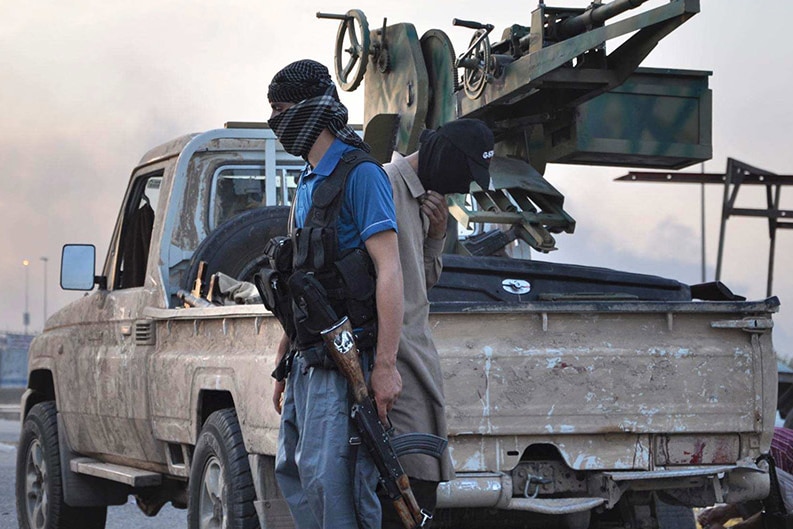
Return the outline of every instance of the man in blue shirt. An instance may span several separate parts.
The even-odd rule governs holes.
[[[380,506],[375,491],[378,480],[377,471],[365,450],[350,446],[349,439],[356,434],[350,420],[346,380],[339,372],[308,361],[308,354],[302,354],[298,338],[297,353],[287,380],[276,382],[273,400],[276,409],[282,416],[275,475],[298,528],[379,528],[381,524]],[[353,168],[348,174],[335,227],[335,244],[312,239],[303,250],[315,253],[308,263],[325,254],[324,248],[333,246],[331,254],[340,256],[353,249],[362,249],[371,259],[374,273],[376,318],[376,352],[369,375],[370,385],[381,420],[387,424],[386,416],[401,392],[401,378],[396,367],[396,357],[401,329],[403,289],[396,233],[396,220],[390,182],[380,166],[365,160]],[[272,111],[269,123],[287,152],[302,157],[310,164],[298,187],[294,212],[296,253],[301,244],[300,236],[306,232],[306,220],[317,197],[313,194],[321,184],[332,176],[344,157],[356,149],[369,150],[347,124],[347,110],[339,101],[335,87],[326,68],[315,61],[303,60],[289,65],[276,74],[267,92]],[[286,354],[290,346],[289,339],[284,335],[279,346],[277,362]]]

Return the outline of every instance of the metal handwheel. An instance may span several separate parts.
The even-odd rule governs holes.
[[[452,25],[467,27],[476,30],[468,48],[457,60],[455,66],[464,68],[463,81],[463,87],[467,96],[473,100],[480,97],[487,84],[493,77],[495,70],[495,59],[491,53],[491,46],[489,40],[489,34],[493,29],[494,25],[454,19]]]
[[[337,34],[335,50],[335,71],[338,84],[344,91],[353,91],[360,85],[366,70],[370,49],[370,37],[367,19],[361,10],[354,9],[349,11],[344,15],[321,13],[317,13],[317,18],[336,19],[341,21]],[[345,59],[344,54],[350,56]]]

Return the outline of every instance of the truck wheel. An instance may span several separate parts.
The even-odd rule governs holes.
[[[205,261],[207,276],[218,271],[240,280],[251,281],[253,276],[266,261],[263,251],[266,244],[272,236],[287,235],[287,222],[290,208],[283,206],[268,206],[247,211],[230,219],[210,233],[199,245],[194,253],[182,286],[186,290],[191,290],[201,261]]]
[[[202,429],[197,442],[190,471],[188,517],[188,529],[254,529],[259,527],[257,515],[253,505],[255,494],[248,459],[236,413],[233,409],[223,409],[211,414]]]
[[[76,527],[88,529],[101,529],[105,527],[107,507],[71,507],[65,504],[63,496],[57,424],[57,410],[54,402],[50,401],[37,404],[32,407],[23,424],[17,457],[16,478],[16,497],[18,522],[20,529],[51,529]]]

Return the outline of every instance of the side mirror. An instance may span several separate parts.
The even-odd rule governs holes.
[[[60,285],[63,290],[74,290],[91,291],[96,283],[95,268],[95,258],[96,250],[94,245],[75,244],[64,246],[62,252]]]

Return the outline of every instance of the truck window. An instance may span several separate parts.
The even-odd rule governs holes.
[[[294,199],[297,185],[300,175],[302,172],[302,168],[291,168],[283,167],[277,169],[276,179],[277,177],[276,189],[278,193],[278,200],[276,205],[291,205]]]
[[[155,214],[160,195],[160,188],[162,181],[162,175],[154,175],[140,178],[134,187],[125,211],[125,217],[122,230],[119,252],[118,269],[116,275],[116,288],[120,289],[140,287],[144,284],[150,244]]]
[[[246,165],[244,166],[225,166],[218,169],[214,175],[211,193],[208,223],[211,231],[239,213],[258,207],[277,205],[289,205],[293,199],[297,180],[303,167],[289,166],[277,166],[273,186],[268,186],[263,165]],[[270,187],[270,195],[267,194]]]

